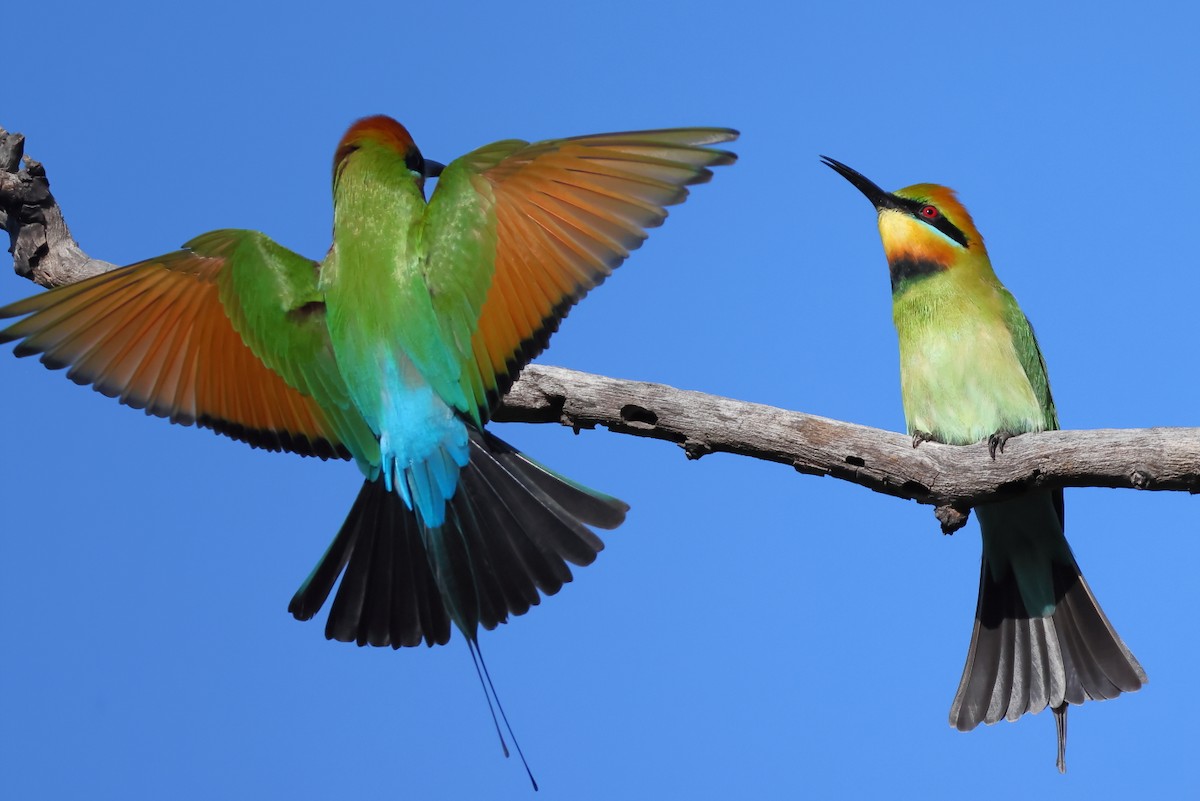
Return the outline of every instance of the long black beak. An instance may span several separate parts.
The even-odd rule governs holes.
[[[896,208],[896,203],[894,197],[857,171],[838,161],[826,156],[821,156],[822,162],[840,174],[862,192],[878,211],[887,208]]]
[[[436,178],[442,173],[446,165],[429,159],[425,159],[422,174],[424,178]]]

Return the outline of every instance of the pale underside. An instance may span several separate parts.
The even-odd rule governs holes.
[[[961,295],[937,292],[911,291],[895,300],[901,364],[901,390],[908,431],[931,434],[936,440],[952,444],[971,444],[985,439],[999,431],[1018,433],[1037,431],[1055,427],[1035,393],[1014,345],[1014,338],[1002,318]]]

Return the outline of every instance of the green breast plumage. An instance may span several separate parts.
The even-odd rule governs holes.
[[[899,337],[902,395],[908,431],[931,433],[935,439],[952,444],[968,444],[981,441],[997,431],[1026,432],[1056,427],[1026,365],[1032,361],[1023,351],[1032,341],[1032,332],[1028,337],[1014,336],[1008,305],[1016,303],[998,283],[982,282],[978,277],[952,270],[909,285],[894,294],[894,318]],[[1034,344],[1033,364],[1041,364]],[[1021,323],[1029,327],[1017,308]]]

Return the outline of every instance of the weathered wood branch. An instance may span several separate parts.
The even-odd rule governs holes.
[[[556,422],[577,428],[604,426],[613,431],[676,442],[690,459],[721,451],[790,465],[802,473],[833,476],[876,491],[940,507],[939,518],[949,527],[973,505],[1007,497],[1033,487],[1057,488],[1083,486],[1200,492],[1200,428],[1166,428],[1043,432],[1011,438],[993,461],[986,444],[953,447],[927,441],[915,449],[909,436],[807,414],[655,384],[615,379],[554,367],[534,365],[526,368],[495,417],[499,421]]]
[[[45,287],[65,285],[116,267],[112,264],[92,259],[83,252],[71,235],[60,208],[49,190],[49,183],[41,164],[24,156],[24,136],[18,133],[10,133],[0,126],[0,224],[8,233],[15,272]]]
[[[609,378],[560,368],[528,366],[495,415],[495,420],[562,424],[578,429],[602,426],[619,433],[666,440],[680,445],[689,459],[724,452],[791,465],[801,473],[833,476],[879,492],[934,505],[945,532],[963,526],[971,507],[1037,487],[1087,486],[1200,492],[1200,428],[1167,428],[1044,432],[1012,438],[994,460],[985,444],[961,447],[926,443],[915,449],[909,436],[816,416],[655,384]],[[86,256],[71,237],[40,163],[22,159],[23,137],[0,130],[0,218],[9,234],[16,272],[46,287],[67,284],[114,267]]]

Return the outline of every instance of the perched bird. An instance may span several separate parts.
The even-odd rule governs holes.
[[[0,341],[18,341],[16,356],[41,353],[42,363],[123,402],[180,424],[196,424],[264,449],[355,460],[366,480],[334,541],[288,607],[301,621],[316,615],[344,571],[325,629],[328,638],[392,648],[448,642],[451,620],[465,636],[483,682],[477,635],[536,605],[572,578],[568,564],[588,565],[604,545],[589,527],[614,528],[623,521],[628,506],[550,471],[483,430],[491,413],[522,367],[541,352],[571,306],[606,278],[688,192],[687,186],[708,181],[713,166],[733,163],[733,154],[710,146],[736,139],[737,132],[721,128],[685,128],[594,135],[535,142],[504,139],[443,165],[424,159],[405,127],[387,116],[372,116],[353,123],[336,149],[333,162],[333,244],[323,260],[315,263],[250,230],[218,230],[199,236],[179,250],[0,308],[0,318],[23,317],[0,332]],[[438,177],[437,187],[426,202],[425,181]]]
[[[825,163],[857,187],[874,204],[891,278],[894,322],[899,336],[902,403],[914,447],[927,440],[962,445],[988,441],[992,458],[1011,435],[1059,428],[1045,365],[1029,321],[993,271],[982,237],[952,189],[923,183],[889,193],[843,163],[823,156]],[[1066,705],[1111,698],[1140,689],[1148,677],[1111,625],[1082,576],[1064,535],[1062,490],[1034,490],[1011,500],[976,506],[983,539],[981,580],[974,627],[964,672],[950,712],[950,723],[963,731],[1052,707],[1057,722],[1059,771],[1065,770]]]

